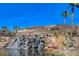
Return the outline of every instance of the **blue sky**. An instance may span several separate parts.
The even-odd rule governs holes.
[[[10,29],[14,28],[12,27],[16,25],[21,27],[21,28],[25,27],[38,26],[43,26],[55,24],[63,24],[63,17],[61,15],[62,11],[66,10],[70,12],[70,16],[67,17],[67,24],[70,24],[71,22],[71,9],[69,5],[70,4],[58,3],[15,3],[17,4],[13,3],[14,4],[10,3],[8,3],[4,4],[6,3],[2,4],[4,3],[0,4],[0,29],[2,26],[6,26]],[[75,19],[74,17],[75,21],[74,19],[75,25],[78,25],[79,23],[79,9],[77,8],[75,8]]]

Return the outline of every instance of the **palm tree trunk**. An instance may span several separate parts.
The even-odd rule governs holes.
[[[72,44],[73,47],[73,41],[72,43],[73,38],[73,34],[74,28],[74,6],[72,6],[72,19],[71,30],[71,38],[70,36],[71,43],[69,44]]]
[[[72,19],[71,23],[72,21],[71,28],[71,37],[74,29],[74,6],[72,6]]]
[[[66,17],[64,17],[64,36],[66,33]]]
[[[64,26],[66,26],[66,17],[64,17]]]
[[[75,27],[74,26],[74,6],[72,6],[72,27]],[[74,28],[72,28],[72,29],[73,29]]]

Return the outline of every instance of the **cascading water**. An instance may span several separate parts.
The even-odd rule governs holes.
[[[30,51],[31,55],[43,55],[44,41],[43,40],[44,39],[44,34],[43,35],[42,34],[38,34],[38,35],[31,35],[31,36],[29,36],[28,35],[23,37],[22,35],[21,37],[16,37],[11,40],[11,41],[6,48],[12,48],[12,49],[24,49],[24,50],[28,50],[28,52],[27,53],[29,53]],[[42,36],[41,36],[42,35]],[[29,54],[30,55],[30,54]]]
[[[24,50],[24,48],[27,49],[27,41],[28,43],[27,39],[19,37],[16,37],[13,39],[12,40],[6,48],[10,48],[19,49],[23,48]]]
[[[20,43],[20,38],[17,37],[13,39],[12,40],[6,48],[20,48],[18,47]]]

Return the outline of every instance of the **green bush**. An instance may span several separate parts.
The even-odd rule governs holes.
[[[57,52],[54,54],[51,55],[58,56],[64,56],[64,53],[62,52]]]

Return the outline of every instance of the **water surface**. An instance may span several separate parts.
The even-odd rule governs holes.
[[[18,49],[0,49],[0,56],[43,56],[44,55],[43,50],[30,50]]]

